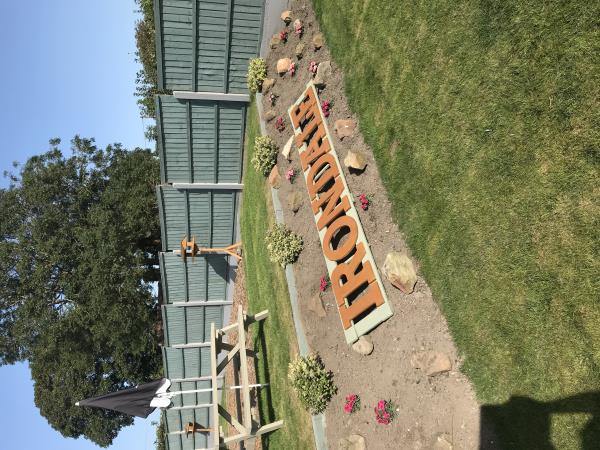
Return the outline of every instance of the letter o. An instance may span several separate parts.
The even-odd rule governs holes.
[[[323,252],[328,259],[332,261],[338,261],[343,259],[349,255],[356,245],[358,236],[358,227],[355,220],[351,217],[347,215],[342,215],[335,220],[327,229],[323,238]],[[348,237],[342,245],[334,249],[332,247],[332,240],[337,233],[337,232],[346,227],[350,230]]]

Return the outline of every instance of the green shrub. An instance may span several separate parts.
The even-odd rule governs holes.
[[[337,388],[333,382],[333,376],[331,372],[326,370],[320,358],[317,354],[311,354],[305,357],[299,356],[289,364],[288,377],[292,385],[295,389],[301,402],[311,414],[318,414],[324,411],[331,398],[337,392]]]
[[[257,171],[265,176],[268,176],[271,170],[276,163],[278,150],[276,145],[270,136],[259,136],[255,139],[253,155],[251,161],[254,167]]]
[[[262,81],[266,78],[267,74],[267,70],[266,61],[261,58],[255,58],[250,60],[248,69],[247,82],[250,92],[254,93],[259,92],[262,86]]]
[[[283,224],[275,224],[267,233],[265,239],[270,256],[271,261],[279,264],[283,267],[296,261],[303,248],[303,241],[301,237],[290,230]]]

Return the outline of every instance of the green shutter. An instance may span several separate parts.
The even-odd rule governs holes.
[[[210,331],[211,323],[215,323],[216,328],[223,328],[223,305],[204,305],[183,307],[171,305],[163,305],[162,310],[163,325],[165,332],[165,346],[172,346],[185,344],[204,343],[210,340]]]

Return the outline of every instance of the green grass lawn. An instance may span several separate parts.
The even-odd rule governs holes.
[[[360,128],[374,152],[394,209],[394,214],[447,318],[455,341],[466,358],[463,369],[473,382],[481,403],[503,403],[516,394],[536,401],[517,402],[524,416],[550,414],[548,437],[557,448],[582,448],[600,441],[599,395],[577,398],[577,410],[588,414],[574,414],[552,402],[577,394],[600,391],[600,57],[600,2],[465,1],[461,0],[402,2],[397,0],[314,0],[315,9],[336,63],[344,68],[347,95],[354,111],[360,116]],[[513,407],[493,415],[501,438],[508,448],[533,449],[540,443],[527,421],[512,420]],[[585,425],[595,411],[595,422]]]
[[[309,415],[302,408],[287,381],[288,365],[292,356],[298,353],[285,275],[280,267],[270,262],[264,241],[265,233],[274,221],[269,188],[264,177],[258,174],[253,168],[250,161],[254,148],[254,139],[260,132],[256,108],[253,102],[248,113],[246,134],[245,167],[241,220],[244,263],[250,313],[255,313],[265,309],[269,309],[269,318],[255,327],[251,327],[255,343],[255,348],[259,350],[258,372],[259,383],[270,382],[270,388],[262,390],[260,398],[261,419],[263,423],[281,419],[285,421],[284,428],[274,432],[263,440],[265,448],[273,450],[305,450],[314,448],[312,426]]]

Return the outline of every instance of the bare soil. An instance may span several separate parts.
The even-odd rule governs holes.
[[[346,343],[334,299],[330,289],[323,296],[327,317],[321,318],[308,308],[309,300],[319,293],[319,278],[327,272],[299,161],[297,150],[293,147],[291,163],[279,155],[278,164],[282,180],[279,196],[284,209],[284,218],[287,225],[304,238],[304,249],[294,267],[302,318],[310,347],[320,354],[327,368],[334,372],[334,380],[339,390],[325,412],[329,449],[337,449],[339,439],[357,433],[365,437],[368,449],[433,449],[440,435],[456,449],[474,449],[480,447],[480,412],[472,387],[460,370],[461,361],[448,330],[446,322],[424,279],[420,276],[413,294],[405,295],[382,277],[394,314],[391,318],[370,333],[375,349],[371,355],[363,356],[355,352]],[[275,120],[267,123],[267,131],[282,149],[293,132],[287,110],[297,99],[312,76],[308,70],[310,61],[330,61],[334,72],[318,98],[332,102],[331,114],[326,120],[339,160],[343,160],[349,150],[360,150],[366,154],[369,164],[363,173],[355,174],[343,169],[376,263],[380,271],[386,256],[392,250],[410,252],[399,229],[392,221],[391,207],[370,148],[364,143],[359,126],[353,136],[339,140],[333,131],[333,124],[338,119],[357,119],[350,109],[344,94],[343,74],[332,60],[326,45],[315,52],[311,40],[320,28],[309,3],[295,0],[292,4],[293,18],[303,21],[304,32],[301,38],[294,34],[293,22],[287,27],[281,21],[281,30],[288,30],[288,41],[277,45],[267,57],[268,77],[277,80],[272,90],[278,97],[273,107],[266,93],[263,97],[263,109],[283,117],[287,128],[282,132],[275,130]],[[454,368],[448,373],[431,377],[411,365],[411,356],[421,351],[440,351],[450,356]],[[375,422],[373,409],[380,398],[390,400],[398,407],[398,418],[388,426]],[[352,392],[361,395],[362,409],[351,416],[343,411],[345,397]],[[288,57],[298,65],[295,76],[276,74],[277,59]],[[288,194],[298,190],[304,194],[304,203],[295,215],[287,205]],[[366,212],[360,209],[357,196],[362,193],[369,195],[373,202]],[[295,47],[301,41],[305,43],[304,57],[298,61],[295,55]],[[298,173],[292,184],[285,180],[284,174],[292,166]],[[483,448],[494,448],[488,441]]]

